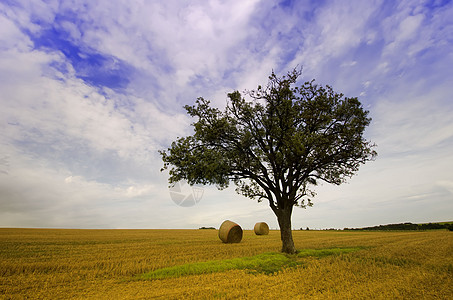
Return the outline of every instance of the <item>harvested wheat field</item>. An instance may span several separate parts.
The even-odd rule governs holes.
[[[278,253],[281,243],[278,231],[271,231],[266,236],[256,236],[254,232],[245,230],[241,243],[226,244],[219,240],[217,230],[103,230],[0,229],[0,299],[40,298],[51,299],[81,298],[86,299],[143,299],[150,298],[173,299],[236,299],[246,298],[251,299],[369,299],[453,299],[453,232],[443,231],[405,232],[294,231],[294,240],[299,254],[289,256]]]

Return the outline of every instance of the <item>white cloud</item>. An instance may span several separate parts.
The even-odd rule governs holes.
[[[4,50],[13,48],[24,50],[30,48],[31,42],[28,37],[24,36],[11,20],[0,14],[0,49]]]
[[[453,128],[450,121],[453,111],[453,107],[446,102],[451,89],[448,85],[439,85],[428,91],[424,90],[424,85],[414,86],[407,82],[401,80],[400,85],[386,94],[386,99],[378,99],[372,110],[373,121],[366,135],[377,144],[378,157],[375,161],[361,167],[359,172],[348,183],[337,187],[326,185],[319,187],[314,207],[305,212],[295,212],[295,219],[302,214],[301,226],[318,227],[329,227],[330,218],[336,218],[340,215],[336,228],[370,226],[386,223],[411,222],[425,222],[449,220],[450,212],[453,208],[450,174],[453,167]]]
[[[160,185],[139,183],[130,181],[123,187],[90,180],[80,175],[73,175],[66,169],[54,167],[44,160],[34,158],[35,157],[9,151],[10,156],[6,158],[8,166],[7,172],[0,173],[0,210],[2,214],[2,220],[0,226],[61,227],[84,228],[115,228],[120,223],[129,228],[138,227],[154,227],[158,226],[152,219],[161,219],[154,209],[166,195]],[[122,222],[114,221],[120,214]],[[135,214],[127,214],[131,211],[135,211]]]
[[[253,11],[257,1],[234,1],[226,3],[216,1],[204,2],[192,1],[188,2],[172,1],[157,3],[146,2],[132,6],[128,3],[106,1],[101,4],[89,3],[87,7],[70,5],[65,9],[79,11],[83,10],[82,18],[84,22],[84,33],[80,41],[86,45],[94,48],[103,53],[108,53],[133,65],[148,72],[160,72],[167,66],[178,72],[177,77],[167,80],[164,75],[156,78],[164,83],[175,81],[182,87],[197,75],[202,75],[210,78],[217,79],[223,75],[216,70],[226,69],[231,62],[226,60],[232,52],[237,52],[239,43],[244,41],[250,33],[247,29],[250,16]]]
[[[414,37],[420,26],[424,18],[424,16],[420,14],[413,16],[409,16],[403,20],[400,24],[399,28],[399,32],[395,39],[397,41],[396,42],[408,40]]]
[[[379,0],[375,3],[365,2],[346,2],[338,1],[316,12],[315,19],[315,23],[312,23],[304,29],[303,51],[299,52],[293,63],[303,63],[308,73],[318,78],[322,69],[331,58],[348,57],[347,53],[352,51],[364,40],[369,40],[375,33],[368,29],[367,23],[379,7]]]

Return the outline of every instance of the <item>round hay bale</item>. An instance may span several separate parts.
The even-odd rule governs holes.
[[[221,225],[219,229],[219,238],[225,243],[238,243],[242,240],[243,232],[241,227],[237,224],[231,221],[227,220],[221,224]]]
[[[269,229],[268,225],[264,222],[257,222],[254,227],[254,231],[256,235],[268,235],[269,233]]]

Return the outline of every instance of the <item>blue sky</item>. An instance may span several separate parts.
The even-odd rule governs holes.
[[[191,134],[190,120],[182,107],[202,95],[220,109],[225,106],[228,92],[255,88],[265,83],[271,70],[282,75],[296,66],[303,66],[303,79],[331,85],[335,90],[351,97],[357,96],[374,119],[366,132],[367,138],[377,144],[378,158],[362,167],[348,183],[338,186],[320,185],[312,208],[304,209],[294,208],[293,227],[328,228],[361,227],[388,223],[446,221],[453,220],[453,5],[450,1],[214,1],[16,1],[2,0],[0,7],[0,227],[117,228],[197,228],[203,226],[219,226],[224,219],[234,220],[245,228],[252,228],[256,222],[265,221],[273,228],[277,228],[276,218],[266,203],[258,203],[236,194],[233,187],[219,192],[215,187],[204,187],[202,197],[191,207],[177,205],[172,199],[158,150],[167,148],[176,137]],[[188,186],[183,186],[183,195],[192,193]]]

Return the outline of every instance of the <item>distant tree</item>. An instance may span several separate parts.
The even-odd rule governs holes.
[[[304,207],[313,205],[311,199],[315,194],[313,187],[320,181],[339,185],[358,171],[359,166],[375,157],[374,145],[364,139],[363,134],[371,120],[357,98],[349,98],[337,93],[329,86],[324,87],[314,84],[314,80],[295,87],[301,71],[294,69],[285,76],[279,77],[272,73],[266,86],[245,92],[251,101],[247,101],[238,90],[228,94],[229,101],[224,111],[211,106],[210,102],[200,97],[194,106],[185,106],[186,112],[197,120],[193,123],[194,135],[179,138],[166,150],[160,151],[164,164],[162,170],[169,169],[169,182],[174,183],[184,179],[190,184],[214,184],[220,189],[226,188],[232,180],[237,187],[236,192],[259,201],[266,200],[277,218],[281,232],[282,252],[289,253],[295,252],[291,228],[291,217],[294,206]]]

